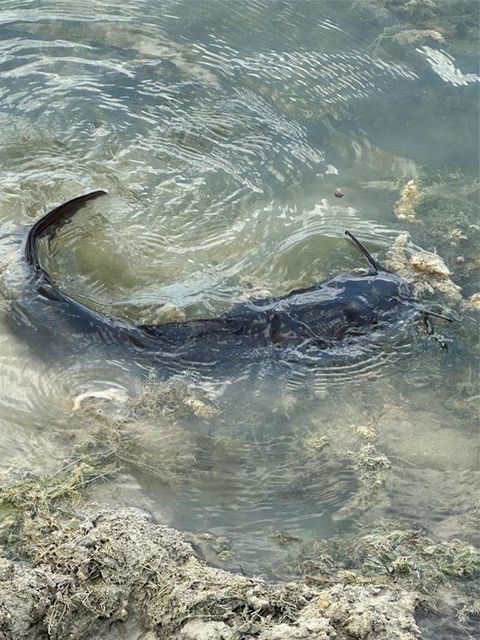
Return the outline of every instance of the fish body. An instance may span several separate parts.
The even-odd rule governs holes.
[[[25,246],[25,259],[30,268],[33,283],[43,305],[49,305],[52,315],[64,315],[77,335],[90,336],[104,344],[120,344],[129,346],[150,356],[206,364],[221,361],[256,359],[280,349],[313,350],[320,355],[324,352],[381,334],[387,329],[418,316],[418,312],[412,304],[413,293],[408,281],[384,269],[350,233],[345,232],[366,256],[370,264],[370,271],[364,275],[341,275],[308,288],[296,290],[285,296],[251,300],[234,306],[227,313],[215,318],[166,323],[155,325],[136,325],[114,318],[89,308],[61,290],[42,266],[39,258],[38,241],[43,237],[51,237],[85,205],[103,195],[104,191],[95,191],[60,205],[39,219],[29,230]]]

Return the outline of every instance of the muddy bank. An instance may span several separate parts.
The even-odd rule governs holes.
[[[207,566],[177,531],[155,523],[147,513],[137,509],[103,510],[85,510],[63,521],[51,522],[49,534],[39,535],[34,518],[24,526],[23,536],[28,542],[29,562],[12,561],[4,557],[0,558],[0,638],[10,640],[108,638],[125,637],[138,639],[229,640],[244,638],[260,638],[264,640],[377,638],[409,640],[420,636],[413,616],[417,595],[397,586],[332,584],[322,590],[299,582],[275,585]]]
[[[308,638],[315,640],[411,640],[422,637],[415,618],[428,612],[442,610],[451,618],[453,608],[471,622],[479,615],[477,579],[480,572],[480,551],[463,541],[435,542],[419,530],[406,530],[398,523],[387,523],[328,541],[296,545],[294,562],[298,568],[296,581],[273,583],[207,565],[195,535],[185,536],[174,529],[157,523],[145,510],[125,507],[116,509],[83,503],[86,487],[116,474],[115,464],[102,457],[72,463],[53,475],[39,480],[28,474],[4,476],[0,490],[0,640],[79,640],[94,638],[101,640],[234,640],[241,639],[280,640]]]

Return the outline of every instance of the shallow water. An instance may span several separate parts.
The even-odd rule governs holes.
[[[315,367],[258,362],[239,373],[235,366],[183,372],[165,387],[158,367],[144,397],[149,363],[87,341],[71,344],[67,326],[49,327],[55,339],[48,341],[33,317],[33,331],[17,315],[12,327],[12,310],[25,289],[26,273],[20,254],[27,227],[45,210],[80,193],[103,187],[110,195],[84,211],[56,237],[43,259],[59,285],[83,303],[137,323],[216,316],[251,296],[280,295],[363,265],[362,257],[342,238],[345,227],[358,234],[382,258],[400,230],[408,228],[416,244],[433,251],[441,241],[429,221],[412,226],[398,220],[392,210],[405,180],[445,167],[460,174],[471,206],[478,204],[478,189],[468,190],[478,173],[478,81],[475,51],[449,49],[447,44],[431,42],[388,49],[379,42],[380,24],[395,21],[388,13],[376,22],[352,2],[200,1],[3,1],[0,8],[0,143],[0,466],[54,472],[76,444],[91,437],[92,422],[72,408],[78,395],[115,388],[149,405],[138,412],[117,409],[151,454],[142,464],[130,458],[124,477],[97,498],[145,504],[166,521],[185,530],[229,537],[235,555],[228,566],[273,577],[287,576],[284,537],[315,539],[355,530],[356,525],[393,517],[443,538],[465,535],[462,522],[474,506],[480,488],[479,437],[471,409],[478,395],[477,334],[474,311],[464,311],[461,325],[437,327],[451,341],[447,352],[415,326],[352,358]],[[366,508],[355,501],[361,484],[352,453],[371,442],[390,460],[386,489]],[[466,296],[478,291],[478,271],[466,269],[479,255],[468,243],[445,256]],[[167,455],[184,452],[189,462],[179,468],[172,486],[161,471]],[[455,254],[468,251],[466,266],[455,262]],[[435,220],[442,233],[450,221]],[[375,437],[358,428],[374,426]],[[337,187],[346,197],[333,197]]]

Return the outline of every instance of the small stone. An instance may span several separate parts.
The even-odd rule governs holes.
[[[334,193],[335,197],[339,198],[343,198],[345,195],[345,194],[341,189],[337,188]]]
[[[462,256],[458,256],[456,259],[456,264],[461,265],[463,265],[465,262],[465,258]]]

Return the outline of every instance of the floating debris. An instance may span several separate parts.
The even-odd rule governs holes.
[[[197,397],[191,395],[184,398],[184,402],[185,406],[190,408],[193,414],[197,417],[209,418],[214,416],[218,414],[219,412],[218,408],[215,405],[205,402]]]
[[[360,426],[356,428],[356,435],[363,440],[368,440],[366,441],[377,439],[378,435],[377,431],[371,426]]]
[[[309,449],[317,451],[322,451],[329,443],[329,439],[326,435],[321,435],[318,433],[314,433],[308,437],[305,441],[305,446]]]

